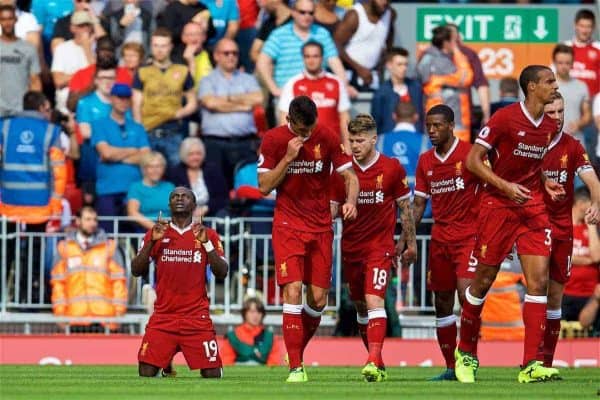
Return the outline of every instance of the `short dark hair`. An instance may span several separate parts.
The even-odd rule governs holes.
[[[589,9],[580,9],[582,10],[578,10],[575,16],[575,22],[577,22],[582,19],[584,19],[591,20],[594,25],[595,25],[595,15],[593,11]]]
[[[411,102],[403,101],[399,101],[394,111],[398,122],[405,121],[411,121],[417,112],[416,108]]]
[[[555,59],[556,55],[560,53],[564,54],[568,54],[572,57],[574,57],[574,52],[572,47],[565,44],[559,43],[554,47],[552,55],[553,60]]]
[[[35,91],[29,91],[24,94],[23,100],[23,109],[30,111],[38,111],[48,100],[43,92]]]
[[[351,119],[348,124],[348,130],[349,134],[353,135],[358,134],[365,132],[370,133],[377,133],[377,127],[376,122],[372,116],[368,114],[358,114],[355,118]]]
[[[584,186],[577,188],[574,193],[574,201],[591,200],[591,196],[589,190]]]
[[[539,73],[543,70],[547,70],[552,71],[548,67],[541,65],[530,65],[525,67],[521,73],[519,77],[519,84],[525,96],[529,95],[527,89],[528,84],[532,82],[537,83],[539,82]]]
[[[316,47],[320,49],[321,57],[324,53],[323,45],[320,43],[314,40],[308,40],[302,47],[302,54],[304,54],[304,52],[305,48],[310,47]]]
[[[96,53],[97,53],[102,50],[112,50],[114,53],[116,49],[115,43],[109,35],[105,35],[97,39],[96,44]]]
[[[117,61],[116,57],[110,57],[106,58],[98,58],[97,62],[96,63],[96,68],[95,75],[96,75],[102,70],[109,70],[116,69],[118,65],[118,61]]]
[[[432,30],[432,37],[431,41],[432,45],[439,49],[442,47],[444,42],[451,40],[451,29],[446,26],[438,26]]]
[[[398,56],[402,56],[408,58],[409,58],[409,52],[405,48],[399,47],[391,47],[385,54],[385,61],[387,62],[393,59],[393,57]]]
[[[517,80],[515,78],[511,77],[505,77],[500,80],[499,87],[501,93],[508,93],[515,94],[515,96],[518,96],[519,90],[519,84]]]
[[[7,4],[5,5],[0,5],[0,13],[6,11],[11,11],[16,17],[16,9],[13,5],[9,5]]]
[[[93,207],[90,205],[83,205],[76,213],[76,217],[79,218],[81,218],[84,212],[90,212],[97,215],[98,214],[94,207]]]
[[[243,320],[245,320],[247,312],[248,312],[253,305],[254,305],[257,310],[262,316],[264,318],[266,314],[265,306],[264,305],[260,299],[255,297],[253,297],[246,299],[243,303],[243,304],[241,312]]]
[[[152,33],[151,37],[166,37],[173,41],[173,35],[171,31],[168,28],[164,27],[157,27]]]
[[[447,123],[453,123],[455,118],[453,110],[448,106],[443,104],[438,104],[429,109],[426,115],[428,116],[435,115],[442,115]]]
[[[300,123],[305,126],[312,126],[316,122],[317,118],[317,108],[315,103],[307,96],[299,96],[294,98],[290,104],[289,109],[288,115],[290,119],[297,123]]]

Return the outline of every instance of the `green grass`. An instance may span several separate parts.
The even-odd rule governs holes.
[[[211,399],[305,399],[309,400],[342,399],[346,400],[355,399],[365,400],[422,398],[427,399],[537,399],[598,399],[597,392],[600,388],[600,369],[561,369],[564,381],[532,384],[520,384],[516,382],[517,368],[480,368],[477,383],[466,385],[455,382],[426,382],[427,378],[441,372],[441,368],[389,368],[389,381],[382,383],[366,383],[362,381],[359,367],[312,367],[308,369],[310,382],[303,384],[284,384],[287,373],[286,368],[246,367],[228,367],[222,380],[202,380],[196,372],[192,372],[182,365],[177,367],[178,374],[177,378],[138,378],[135,366],[9,366],[0,366],[0,398],[4,400],[31,399],[75,399],[90,400],[113,399],[150,399],[167,398],[179,400],[192,399],[198,400]]]

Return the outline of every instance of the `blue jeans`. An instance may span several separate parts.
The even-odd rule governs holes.
[[[167,169],[180,163],[179,149],[184,137],[183,129],[182,125],[175,123],[167,123],[153,129],[148,132],[148,137],[151,149],[159,152],[164,156],[167,161]]]
[[[252,74],[255,66],[250,57],[250,50],[253,42],[256,36],[257,32],[256,28],[248,28],[244,29],[240,29],[235,39],[237,43],[239,48],[240,58],[239,58],[241,66],[244,68],[245,72]]]
[[[112,194],[97,195],[96,200],[96,209],[98,216],[125,216],[125,210],[127,193],[114,193]],[[108,233],[113,233],[113,225],[112,221],[101,221],[98,225]]]

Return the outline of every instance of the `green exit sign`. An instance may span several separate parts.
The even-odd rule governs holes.
[[[539,8],[497,8],[493,7],[487,8],[417,8],[417,39],[421,42],[430,41],[432,29],[440,25],[452,23],[458,26],[465,42],[497,42],[520,43],[558,43],[558,13],[557,9]]]

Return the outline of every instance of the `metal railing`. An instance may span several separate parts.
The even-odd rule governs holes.
[[[218,232],[222,238],[225,255],[230,263],[230,273],[222,283],[209,278],[208,290],[211,310],[227,318],[241,309],[245,294],[253,291],[260,295],[268,311],[279,311],[283,308],[281,294],[276,284],[271,242],[271,219],[250,217],[240,218],[225,217],[221,218],[205,218],[204,223]],[[0,217],[0,267],[1,271],[0,288],[0,312],[5,313],[51,311],[49,278],[56,254],[56,243],[65,237],[65,233],[41,233],[23,231],[19,225],[9,231],[9,221]],[[417,235],[419,255],[417,262],[408,269],[408,280],[395,279],[389,294],[398,301],[396,309],[400,312],[428,312],[433,310],[430,299],[430,294],[426,289],[426,261],[430,235]],[[144,311],[146,307],[142,301],[142,280],[131,276],[130,265],[143,237],[142,233],[128,233],[125,228],[130,220],[126,218],[104,218],[112,223],[113,232],[108,236],[118,241],[128,279],[129,295],[128,311]],[[332,286],[326,311],[336,312],[342,301],[341,222],[337,221],[334,226]],[[154,279],[153,266],[148,277],[151,285]]]

